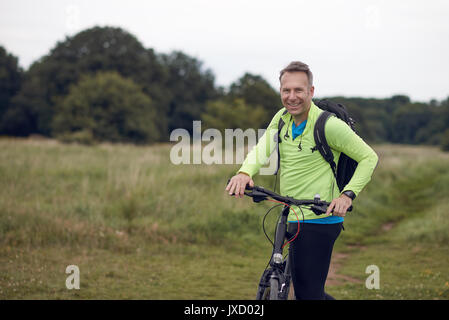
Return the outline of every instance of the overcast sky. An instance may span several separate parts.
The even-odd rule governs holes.
[[[120,27],[135,35],[145,47],[152,48],[159,53],[167,53],[173,50],[180,50],[203,61],[205,67],[211,69],[215,75],[217,85],[227,86],[247,72],[261,75],[277,90],[279,70],[293,60],[300,60],[310,65],[315,78],[315,96],[338,95],[385,98],[395,94],[406,94],[416,101],[442,100],[449,96],[449,0],[369,0],[365,1],[347,0],[273,0],[269,1],[229,0],[168,0],[148,1],[128,0],[124,1],[104,0],[0,0],[0,43],[11,53],[19,57],[19,64],[26,69],[31,63],[49,52],[57,42],[95,25]]]

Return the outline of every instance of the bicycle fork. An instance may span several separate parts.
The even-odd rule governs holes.
[[[290,265],[288,259],[286,259],[284,267],[283,250],[283,246],[284,242],[287,232],[287,222],[289,211],[289,207],[285,205],[282,211],[281,216],[276,228],[274,246],[272,258],[270,264],[273,268],[276,271],[272,273],[271,277],[279,279],[279,298],[282,300],[287,299],[291,277],[290,272]]]

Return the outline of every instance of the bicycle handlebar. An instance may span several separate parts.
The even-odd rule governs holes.
[[[271,198],[280,202],[284,203],[288,205],[303,206],[311,206],[310,208],[316,215],[320,215],[326,213],[327,209],[331,202],[322,201],[319,194],[315,195],[314,200],[301,200],[286,196],[282,196],[272,191],[266,189],[260,186],[250,187],[248,184],[245,189],[252,192],[244,192],[245,195],[253,198],[253,201],[257,203]],[[347,211],[352,211],[353,206],[350,206]]]

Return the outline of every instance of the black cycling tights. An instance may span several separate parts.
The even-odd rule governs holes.
[[[319,300],[332,299],[334,298],[324,292],[324,288],[329,268],[334,243],[341,231],[342,227],[342,223],[328,224],[300,223],[300,231],[298,237],[290,244],[289,253],[289,259],[291,264],[292,278],[296,299],[301,300]],[[289,223],[289,234],[295,234],[297,230],[297,223]]]

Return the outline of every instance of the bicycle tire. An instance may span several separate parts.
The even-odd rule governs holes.
[[[262,287],[264,288],[259,287],[258,294],[256,299],[259,300],[279,300],[278,289],[279,291],[279,283],[278,279],[270,279],[269,283],[271,284],[268,286]]]
[[[279,300],[278,296],[276,293],[277,291],[276,286],[277,288],[279,287],[277,281],[275,280],[272,281],[277,284],[272,285],[275,290],[273,290],[271,289],[271,285],[267,287],[264,288],[263,293],[262,290],[260,294],[257,299],[258,300]]]
[[[277,278],[274,278],[270,279],[270,284],[269,291],[270,289],[269,296],[269,300],[279,300],[279,281]]]
[[[266,287],[263,292],[261,292],[260,296],[257,297],[257,300],[271,300],[269,299],[270,295],[270,287]]]

